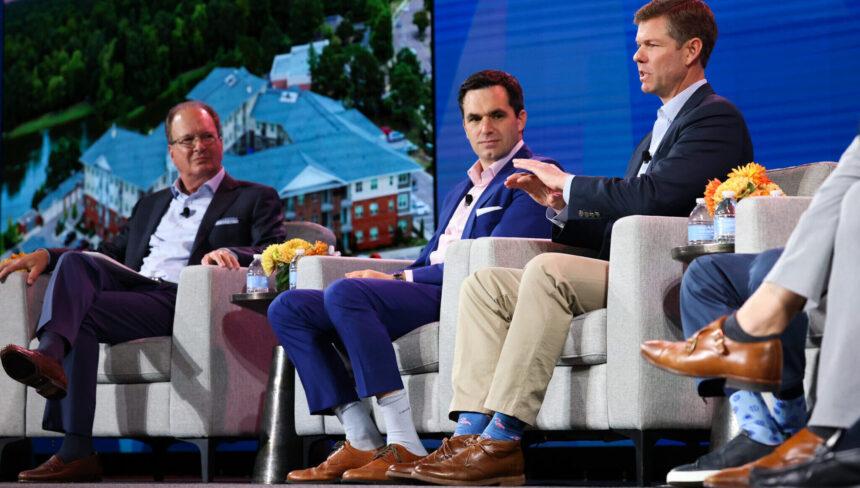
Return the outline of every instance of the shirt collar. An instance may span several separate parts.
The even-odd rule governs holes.
[[[658,109],[658,118],[661,116],[666,119],[671,123],[677,116],[680,111],[689,99],[698,88],[707,83],[705,78],[694,83],[675,96]]]
[[[208,189],[206,191],[213,195],[216,193],[226,173],[224,168],[222,167],[217,174],[203,184],[195,193],[196,194],[200,193],[204,188]],[[180,195],[184,195],[180,189],[180,180],[178,177],[170,188],[174,199]]]
[[[467,170],[467,174],[474,186],[480,186],[488,184],[495,176],[512,158],[524,145],[524,142],[522,139],[513,147],[509,153],[489,166],[486,170],[482,170],[480,159],[475,162],[472,167]]]

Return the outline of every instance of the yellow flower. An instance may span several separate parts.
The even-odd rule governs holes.
[[[327,255],[328,245],[321,241],[317,241],[313,245],[303,239],[295,238],[282,243],[269,245],[263,252],[262,257],[262,265],[267,275],[270,275],[290,263],[295,256],[297,249],[305,249],[305,256],[316,255]]]
[[[13,260],[26,255],[26,253],[13,253],[11,256],[6,258],[1,261],[0,260],[0,264]],[[29,269],[20,269],[16,271],[23,272],[29,272]]]
[[[715,190],[714,199],[715,208],[717,207],[723,198],[722,196],[724,191],[735,191],[735,200],[739,200],[751,194],[755,191],[755,184],[751,178],[742,176],[740,177],[731,177],[724,182]]]
[[[277,269],[277,264],[275,258],[275,253],[277,252],[278,246],[277,244],[272,244],[263,251],[261,260],[264,270],[267,275],[271,275],[274,270]]]
[[[753,181],[756,187],[757,186],[771,182],[770,181],[766,174],[766,169],[762,166],[753,162],[751,162],[746,165],[737,167],[727,175],[729,179],[736,178],[747,178]]]

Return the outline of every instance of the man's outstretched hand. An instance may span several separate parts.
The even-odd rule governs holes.
[[[0,281],[5,279],[11,273],[20,270],[28,270],[27,284],[31,285],[35,282],[36,278],[45,270],[50,260],[50,256],[48,252],[42,248],[33,252],[6,262],[0,265]]]
[[[522,173],[516,173],[509,176],[505,182],[506,187],[520,189],[528,193],[540,205],[550,207],[557,211],[562,210],[566,205],[563,198],[564,187],[569,175],[555,165],[534,160],[517,158],[513,160],[515,168],[527,170],[534,174]]]

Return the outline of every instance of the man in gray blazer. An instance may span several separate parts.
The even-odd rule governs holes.
[[[857,203],[860,199],[860,134],[842,156],[837,168],[820,188],[789,239],[784,251],[759,287],[732,317],[721,317],[700,331],[688,342],[649,341],[642,345],[642,354],[655,365],[677,373],[700,377],[720,377],[763,389],[771,389],[778,385],[782,368],[780,335],[799,312],[816,308],[827,295],[827,311],[818,372],[817,401],[807,427],[790,438],[768,455],[742,466],[721,471],[705,479],[704,486],[747,486],[752,471],[759,480],[767,479],[769,470],[781,471],[810,459],[818,448],[829,438],[852,425],[860,416],[860,356],[856,351],[857,318],[860,313],[860,254],[856,250],[856,242],[860,232],[860,214]]]

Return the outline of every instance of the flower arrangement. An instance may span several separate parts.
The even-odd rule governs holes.
[[[725,182],[715,179],[708,182],[704,194],[706,204],[710,214],[714,215],[715,210],[722,199],[722,191],[734,191],[736,200],[751,196],[769,196],[773,191],[782,190],[767,177],[765,168],[757,163],[751,162],[744,166],[739,166],[727,174],[727,178]]]
[[[277,272],[276,283],[276,287],[277,291],[283,291],[289,287],[289,264],[295,256],[298,249],[304,249],[305,256],[314,255],[327,255],[329,245],[321,241],[317,241],[313,245],[304,239],[294,238],[280,244],[273,244],[269,246],[263,251],[261,260],[263,268],[267,275],[271,275],[273,272]]]

